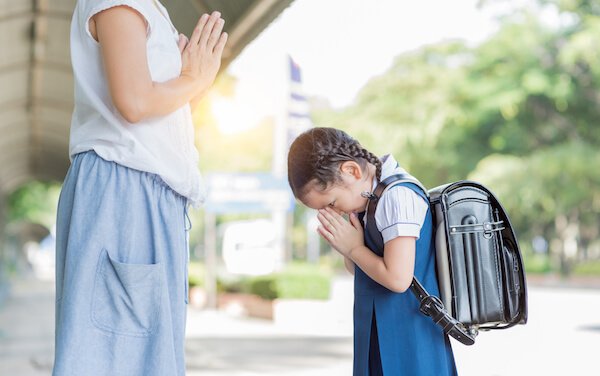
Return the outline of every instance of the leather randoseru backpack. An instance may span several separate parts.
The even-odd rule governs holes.
[[[396,174],[381,181],[369,198],[367,210],[367,231],[378,247],[383,250],[383,241],[375,223],[375,211],[380,197],[391,187],[400,184],[413,184],[424,192],[428,198],[433,218],[437,273],[440,297],[430,295],[415,277],[410,288],[419,301],[421,313],[431,317],[448,334],[463,344],[472,345],[479,330],[503,329],[527,322],[527,298],[525,274],[521,255],[515,234],[505,211],[491,191],[479,183],[465,180],[444,185],[427,191],[420,182],[406,174]]]

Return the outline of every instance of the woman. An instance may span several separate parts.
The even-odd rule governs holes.
[[[72,119],[69,151],[72,164],[65,179],[58,207],[57,224],[55,375],[185,375],[184,348],[188,251],[186,218],[188,204],[198,206],[203,199],[189,103],[202,97],[215,79],[227,37],[222,31],[224,22],[218,12],[202,16],[189,39],[177,32],[165,8],[156,0],[78,0],[71,24],[71,55],[75,85],[75,105]]]

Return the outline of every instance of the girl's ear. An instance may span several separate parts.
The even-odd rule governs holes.
[[[362,178],[363,172],[360,166],[357,162],[353,161],[345,161],[341,163],[340,167],[340,171],[342,175],[349,175],[355,178],[360,180]]]

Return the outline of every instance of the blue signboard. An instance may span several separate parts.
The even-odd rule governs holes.
[[[207,191],[207,199],[204,205],[205,210],[214,213],[255,213],[270,212],[275,210],[292,211],[295,201],[285,177],[279,178],[267,173],[212,173],[206,175]]]

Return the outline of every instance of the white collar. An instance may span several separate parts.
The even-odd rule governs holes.
[[[380,158],[382,164],[380,181],[375,177],[373,178],[372,187],[372,191],[374,191],[378,183],[382,180],[394,174],[403,173],[408,173],[404,168],[402,168],[391,154],[387,154]]]

